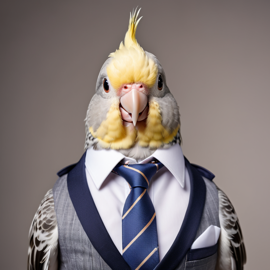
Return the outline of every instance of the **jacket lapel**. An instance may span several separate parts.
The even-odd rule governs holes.
[[[92,244],[99,254],[108,265],[113,269],[117,269],[130,270],[129,265],[125,261],[115,246],[110,237],[102,221],[97,209],[95,205],[88,186],[85,171],[85,160],[86,152],[82,157],[75,167],[68,173],[67,180],[68,189],[70,197],[77,214],[83,228]]]
[[[204,207],[206,195],[206,187],[204,181],[201,176],[197,169],[191,165],[185,157],[185,164],[189,174],[190,180],[190,186],[191,188],[190,193],[190,197],[188,206],[182,225],[178,234],[173,244],[163,259],[154,270],[168,270],[175,269],[181,262],[187,253],[195,239],[197,231],[199,227]]]
[[[125,261],[113,243],[103,223],[95,205],[88,186],[85,171],[85,158],[86,154],[85,152],[80,160],[68,174],[67,181],[69,194],[78,217],[89,239],[97,251],[107,264],[113,269],[130,270],[129,266]],[[197,231],[199,227],[204,207],[206,195],[206,189],[204,181],[196,168],[192,166],[185,157],[185,164],[189,174],[190,180],[190,197],[188,207],[180,230],[172,246],[162,260],[154,270],[173,270],[179,265],[187,253],[195,239]]]

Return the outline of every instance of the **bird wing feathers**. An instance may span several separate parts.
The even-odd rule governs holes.
[[[246,262],[246,252],[241,229],[237,215],[232,204],[226,195],[223,191],[219,189],[218,193],[219,197],[219,216],[221,228],[221,234],[219,246],[219,253],[217,266],[216,270],[229,270],[227,269],[236,270],[242,270],[244,265]]]
[[[58,231],[56,218],[56,214],[54,208],[54,204],[53,193],[50,189],[46,194],[39,207],[32,221],[29,233],[28,263],[28,270],[52,270],[58,268],[57,258],[58,252]]]

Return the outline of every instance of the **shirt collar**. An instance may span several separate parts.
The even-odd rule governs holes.
[[[86,154],[85,165],[88,172],[91,176],[98,190],[100,188],[104,181],[113,169],[120,161],[124,159],[129,161],[132,163],[138,163],[134,159],[126,157],[118,151],[110,149],[109,151],[108,149],[94,150],[93,148],[89,148]],[[148,163],[151,159],[155,158],[159,160],[174,176],[177,180],[183,189],[185,185],[185,163],[184,158],[181,147],[177,143],[169,148],[165,149],[157,149],[152,155],[145,159],[139,162],[143,164]]]

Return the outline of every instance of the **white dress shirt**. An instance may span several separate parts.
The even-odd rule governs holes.
[[[159,249],[160,260],[163,258],[173,243],[181,227],[188,205],[190,193],[190,179],[186,168],[182,151],[180,146],[176,144],[167,149],[157,149],[154,154],[139,163],[145,164],[155,158],[165,165],[152,178],[148,191],[150,197],[155,209],[157,226]],[[131,164],[137,164],[136,160],[126,157],[122,154],[114,150],[95,150],[91,148],[87,150],[85,163],[86,167],[86,175],[89,188],[98,211],[103,222],[112,240],[119,251],[122,255],[122,213],[125,201],[129,193],[130,189],[126,180],[122,177],[111,172],[116,165],[121,161]]]

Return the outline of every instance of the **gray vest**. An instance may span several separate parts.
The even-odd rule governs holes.
[[[67,174],[60,177],[54,186],[53,191],[56,215],[57,216],[59,240],[59,269],[82,270],[107,270],[111,269],[122,270],[118,268],[111,268],[99,254],[86,233],[79,219],[68,189],[67,178]],[[218,192],[215,184],[204,177],[203,183],[204,181],[206,189],[205,199],[205,203],[202,209],[200,222],[197,230],[195,240],[211,225],[214,225],[220,227],[219,220],[219,209]],[[217,245],[209,252],[209,248],[197,250],[195,253],[189,250],[177,266],[172,268],[169,264],[158,269],[173,269],[182,270],[187,269],[208,270],[215,269],[217,257]],[[110,256],[110,250],[108,250],[106,256]],[[174,256],[177,256],[177,252],[174,251]]]

